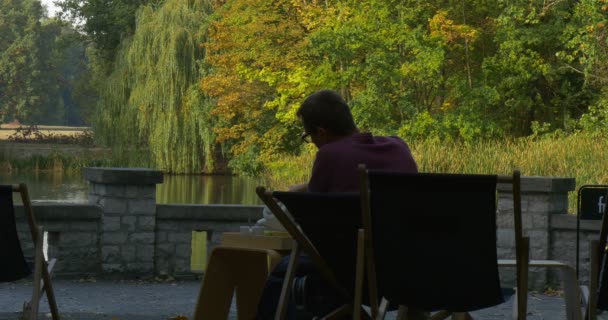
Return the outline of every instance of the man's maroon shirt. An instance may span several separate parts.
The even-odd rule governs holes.
[[[365,164],[368,169],[378,169],[414,173],[418,171],[416,163],[407,144],[401,139],[397,137],[375,137],[368,133],[356,133],[336,141],[323,145],[317,153],[308,187],[309,192],[354,192],[359,190],[357,168],[359,164]]]

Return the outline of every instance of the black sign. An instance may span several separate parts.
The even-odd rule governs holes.
[[[602,216],[605,211],[608,198],[608,185],[603,185],[601,186],[582,186],[578,191],[579,211],[580,219],[585,220],[601,220]]]

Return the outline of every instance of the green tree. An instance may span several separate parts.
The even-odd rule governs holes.
[[[161,6],[143,6],[138,13],[136,31],[132,38],[122,42],[112,72],[104,81],[100,93],[100,99],[93,121],[95,131],[103,143],[119,150],[131,149],[131,152],[149,152],[154,166],[168,172],[210,172],[213,168],[215,157],[215,136],[211,130],[212,120],[209,111],[211,103],[199,87],[198,82],[204,69],[198,63],[205,55],[199,44],[205,40],[206,22],[211,9],[210,2],[203,0],[168,0]]]
[[[136,17],[136,12],[140,6],[148,4],[158,7],[162,4],[163,0],[58,0],[56,2],[62,10],[58,13],[60,18],[71,22],[87,35],[88,39],[93,42],[98,50],[97,53],[106,61],[111,63],[122,40],[127,38],[135,33]]]
[[[277,119],[293,102],[292,95],[300,99],[304,93],[294,89],[294,85],[299,85],[297,71],[306,51],[304,39],[306,29],[300,24],[301,12],[292,0],[235,0],[227,2],[216,11],[214,21],[210,27],[210,36],[205,46],[207,50],[206,62],[211,66],[211,72],[202,79],[201,88],[217,101],[212,112],[219,119],[214,129],[219,141],[231,155],[231,167],[238,172],[257,175],[263,167],[263,163],[270,161],[282,152],[292,151],[297,148],[298,142],[294,137],[298,132],[294,124],[294,117],[283,118],[282,122]]]
[[[57,21],[49,20],[41,21],[43,17],[43,11],[39,0],[1,0],[0,5],[0,111],[3,122],[14,120],[26,123],[56,123],[60,121],[63,112],[59,98],[57,80],[58,73],[56,62],[55,39],[59,33],[60,27]]]

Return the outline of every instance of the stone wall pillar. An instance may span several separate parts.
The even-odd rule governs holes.
[[[163,182],[162,172],[150,169],[130,168],[103,168],[89,167],[84,169],[84,178],[89,181],[89,203],[100,206],[102,210],[100,246],[102,265],[102,272],[107,274],[118,273],[139,276],[152,276],[154,272],[156,215],[156,184]]]
[[[550,230],[551,216],[556,215],[567,214],[568,208],[568,192],[575,190],[575,179],[559,177],[521,177],[523,234],[530,238],[530,259],[550,259],[551,234]],[[515,258],[514,250],[513,209],[512,189],[510,184],[499,184],[497,188],[499,197],[497,219],[497,242],[499,258]],[[548,274],[546,268],[530,269],[529,278],[530,288],[537,290],[542,290],[547,282]],[[500,278],[509,283],[514,283],[514,269],[513,273]]]

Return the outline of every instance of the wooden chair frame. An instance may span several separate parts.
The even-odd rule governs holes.
[[[596,320],[598,311],[597,310],[598,294],[601,268],[606,255],[606,247],[608,235],[608,208],[605,207],[603,213],[599,239],[589,241],[589,286],[580,286],[584,310],[584,319],[589,320]]]
[[[512,183],[513,189],[514,225],[516,253],[516,259],[498,259],[499,267],[516,267],[517,282],[516,295],[513,305],[513,319],[526,319],[528,291],[528,274],[529,268],[555,268],[560,270],[562,282],[564,290],[564,296],[567,320],[579,320],[582,318],[581,311],[581,293],[578,287],[578,282],[575,269],[571,266],[561,262],[553,260],[530,260],[529,253],[529,237],[523,236],[523,231],[521,201],[521,179],[519,171],[514,171],[513,176],[499,176],[498,183]]]
[[[53,320],[59,320],[60,318],[51,281],[52,270],[57,259],[52,259],[48,261],[44,258],[43,247],[43,235],[42,228],[38,227],[34,216],[28,191],[25,184],[11,185],[12,192],[20,194],[23,204],[24,212],[34,246],[35,255],[34,259],[35,263],[33,273],[34,279],[32,296],[30,300],[24,303],[22,318],[34,320],[38,318],[39,301],[44,293],[46,294],[51,314]]]
[[[516,259],[509,261],[509,266],[516,266],[516,281],[518,290],[516,290],[516,299],[513,305],[513,319],[521,320],[526,319],[527,308],[529,245],[529,238],[523,236],[521,201],[521,175],[519,171],[515,170],[512,175],[501,175],[497,176],[497,183],[508,183],[513,185],[514,226]],[[366,233],[365,242],[365,256],[366,266],[368,273],[368,285],[370,297],[377,297],[378,293],[374,261],[371,257],[373,236],[371,226],[371,213],[369,201],[369,193],[367,171],[365,165],[359,165],[358,171],[359,173],[362,215],[363,225]],[[449,311],[441,311],[432,315],[431,319],[435,320],[444,319],[451,315],[453,319],[469,319],[472,317],[467,313],[457,313]],[[384,300],[381,306],[376,305],[372,306],[372,317],[375,319],[384,319],[388,303]],[[397,319],[405,319],[406,307],[400,306]],[[370,298],[372,302],[378,300]],[[501,260],[499,260],[499,266],[501,266]]]
[[[285,318],[292,284],[295,276],[295,271],[300,253],[306,253],[311,259],[313,263],[319,270],[324,279],[340,293],[346,297],[350,297],[350,293],[343,287],[338,282],[335,275],[313,244],[303,232],[293,218],[281,208],[273,197],[273,193],[267,190],[263,187],[257,187],[256,192],[259,197],[275,216],[294,240],[293,248],[284,281],[275,318],[277,320],[281,320]],[[362,308],[362,295],[357,295],[353,297],[353,303],[343,305],[320,319],[336,319],[352,313],[353,319],[368,318],[369,316],[366,311]],[[366,237],[363,229],[359,229],[357,236],[357,253],[362,255],[357,255],[355,278],[355,287],[362,291],[361,287],[363,283],[364,274],[363,261],[363,242]]]

